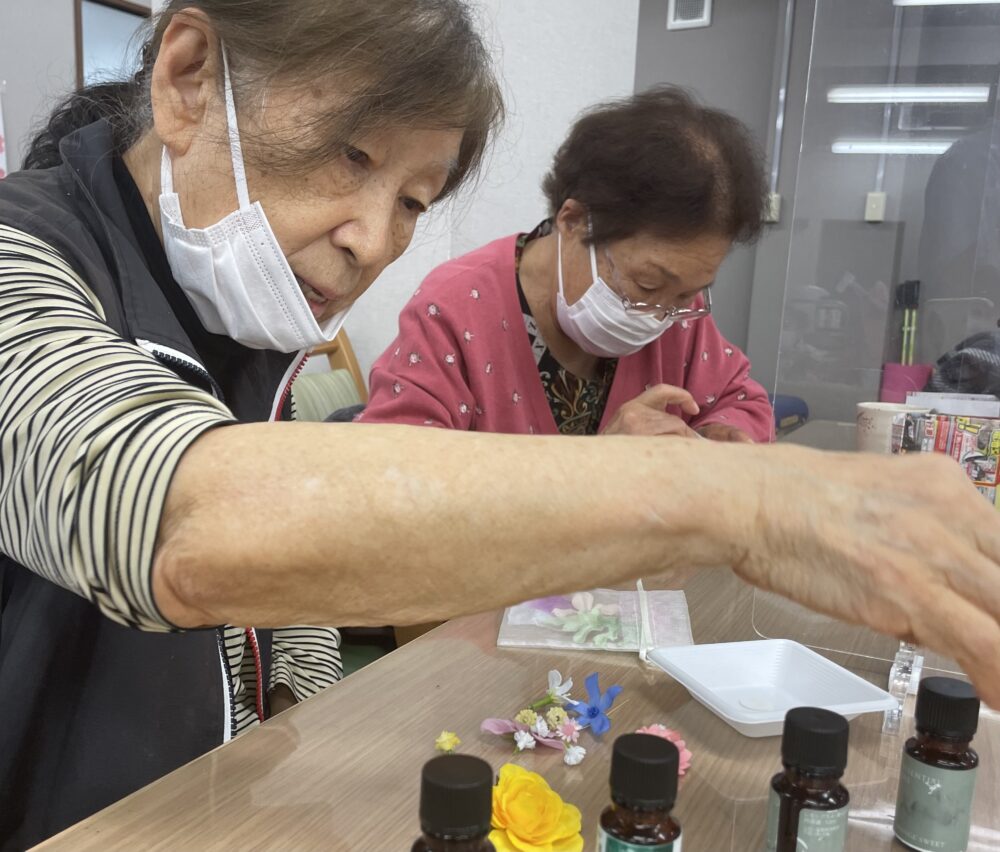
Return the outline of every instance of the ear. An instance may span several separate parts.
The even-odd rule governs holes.
[[[174,156],[186,153],[197,133],[203,129],[210,114],[209,106],[219,99],[218,81],[222,63],[219,40],[208,18],[201,10],[189,8],[174,15],[165,29],[151,75],[151,94],[154,128],[158,136]]]
[[[555,227],[559,229],[565,239],[574,238],[582,242],[586,241],[590,238],[589,215],[587,206],[577,200],[569,198],[562,205],[555,217]]]

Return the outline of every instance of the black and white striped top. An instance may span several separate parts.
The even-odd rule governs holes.
[[[110,619],[139,629],[164,631],[173,629],[156,608],[151,589],[151,570],[158,525],[171,477],[186,448],[207,430],[235,422],[225,405],[186,382],[138,346],[123,338],[106,324],[101,306],[82,280],[52,247],[21,231],[0,224],[0,551],[39,575],[88,599]],[[274,631],[271,684],[286,683],[300,700],[341,678],[338,632],[331,628],[293,627]],[[255,724],[256,679],[253,659],[243,628],[225,628],[225,643],[236,700],[236,733]]]

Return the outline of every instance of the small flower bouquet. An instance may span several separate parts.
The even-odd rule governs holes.
[[[512,736],[516,752],[534,749],[539,746],[563,751],[564,762],[569,765],[579,764],[586,755],[586,750],[578,741],[582,730],[587,729],[598,738],[611,727],[607,714],[621,690],[621,686],[610,686],[604,694],[600,691],[597,672],[586,678],[588,701],[573,701],[569,694],[573,685],[572,678],[563,682],[561,672],[554,670],[548,674],[548,689],[544,697],[524,708],[511,718],[487,718],[481,725],[481,731],[503,736]]]

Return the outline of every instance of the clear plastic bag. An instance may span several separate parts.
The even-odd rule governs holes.
[[[645,607],[640,604],[640,590],[623,591],[598,589],[571,595],[536,599],[506,609],[496,642],[499,647],[550,648],[639,652],[652,648],[694,644],[685,594],[681,591],[644,591]],[[645,630],[642,612],[644,608],[647,612]]]

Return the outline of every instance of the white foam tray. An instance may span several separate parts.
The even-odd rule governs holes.
[[[887,692],[797,642],[782,639],[660,648],[650,651],[649,659],[688,689],[693,697],[746,737],[760,737],[781,735],[785,714],[789,709],[801,706],[821,707],[841,714],[849,719],[861,714],[892,709],[897,703]]]

